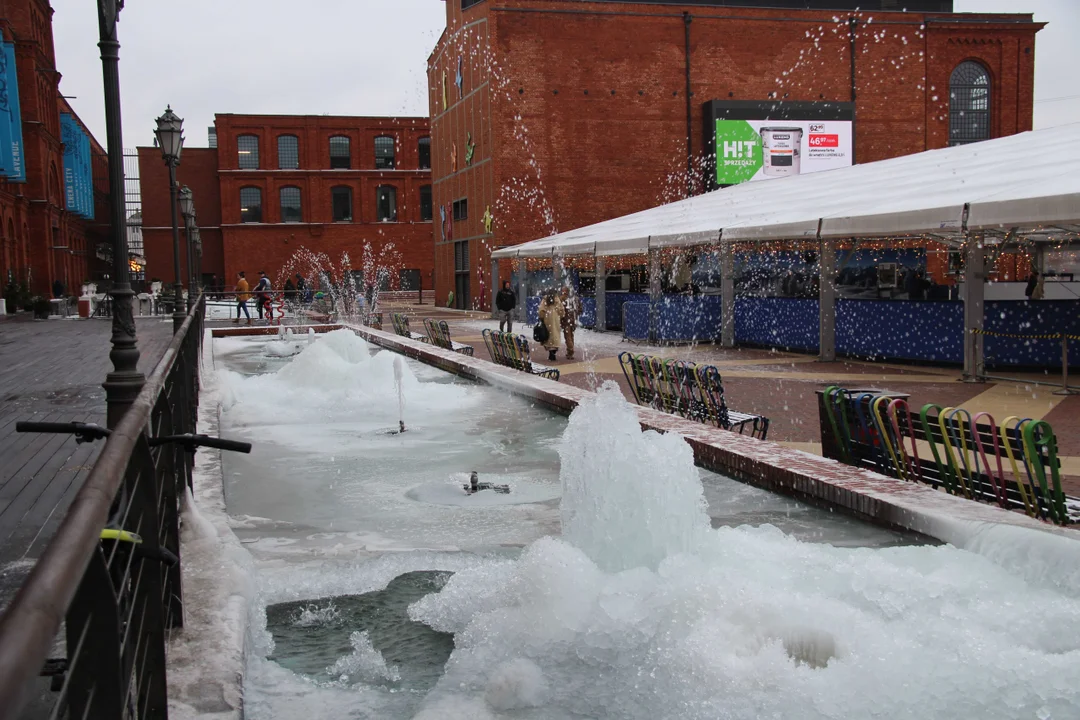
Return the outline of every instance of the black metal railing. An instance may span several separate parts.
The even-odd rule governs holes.
[[[167,716],[165,649],[169,631],[184,624],[179,535],[181,497],[190,485],[195,448],[200,444],[248,452],[251,446],[195,435],[198,400],[198,374],[205,303],[201,297],[188,315],[133,404],[113,430],[80,423],[20,423],[20,431],[72,433],[80,443],[107,437],[104,447],[56,533],[0,620],[0,720],[19,717],[28,698],[45,687],[52,718],[163,718]]]

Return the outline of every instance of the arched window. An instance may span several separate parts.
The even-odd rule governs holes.
[[[254,135],[241,135],[237,137],[238,149],[238,165],[239,169],[259,169],[259,152],[258,137]]]
[[[396,188],[388,185],[381,185],[377,187],[377,219],[381,222],[396,222],[397,218],[396,193]]]
[[[350,139],[346,136],[334,136],[329,139],[330,165],[330,169],[347,169],[351,168],[351,160]]]
[[[279,169],[299,169],[299,157],[298,138],[293,135],[283,135],[278,136],[277,143]]]
[[[244,187],[240,189],[240,207],[241,223],[262,223],[262,196],[261,189],[257,187]]]
[[[352,188],[348,186],[339,186],[331,188],[333,222],[351,222],[353,218],[352,199]]]
[[[950,130],[949,145],[960,145],[990,139],[990,100],[991,88],[989,71],[980,63],[972,61],[963,61],[953,71],[950,78]]]
[[[431,169],[431,141],[430,137],[421,137],[418,142],[418,167],[421,169]]]
[[[393,137],[387,136],[380,136],[375,138],[375,165],[376,169],[393,169],[395,166],[395,141]]]
[[[301,201],[301,192],[299,187],[284,187],[279,190],[280,202],[280,214],[281,222],[288,223],[302,222]]]

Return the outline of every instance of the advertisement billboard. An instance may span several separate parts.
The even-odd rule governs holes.
[[[852,123],[847,121],[743,120],[716,119],[715,123],[716,179],[717,185],[731,185],[749,181],[804,174],[845,167],[852,165]]]
[[[704,104],[703,112],[707,165],[705,181],[711,189],[752,181],[793,176],[850,166],[855,163],[854,140],[854,104],[844,102],[712,100]]]

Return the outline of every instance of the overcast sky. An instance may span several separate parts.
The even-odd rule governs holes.
[[[127,0],[119,27],[125,147],[151,144],[154,120],[169,103],[184,120],[188,146],[205,147],[215,112],[365,115],[427,115],[425,62],[444,25],[445,0],[178,0]],[[1036,37],[1035,128],[1080,120],[1080,0],[955,0],[955,11],[1033,12],[1036,20],[1050,22]],[[101,143],[105,138],[101,69],[97,45],[96,3],[92,0],[53,0],[57,67],[62,74],[61,89]]]

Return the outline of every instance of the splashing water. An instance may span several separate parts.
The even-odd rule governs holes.
[[[399,421],[399,432],[405,432],[404,415],[404,406],[405,402],[403,385],[404,365],[404,359],[400,356],[395,356],[394,361],[394,375],[395,387],[397,392]]]
[[[426,699],[420,718],[496,717],[508,709],[517,717],[724,718],[998,718],[1071,716],[1080,701],[1080,600],[1016,566],[949,546],[854,550],[799,542],[770,526],[710,529],[690,452],[681,438],[640,432],[635,412],[611,383],[573,412],[561,447],[564,538],[545,537],[527,548],[518,561],[485,564],[459,571],[441,591],[410,605],[409,617],[455,635],[455,647],[442,678]],[[1037,554],[1050,536],[1033,530],[1009,539]]]

